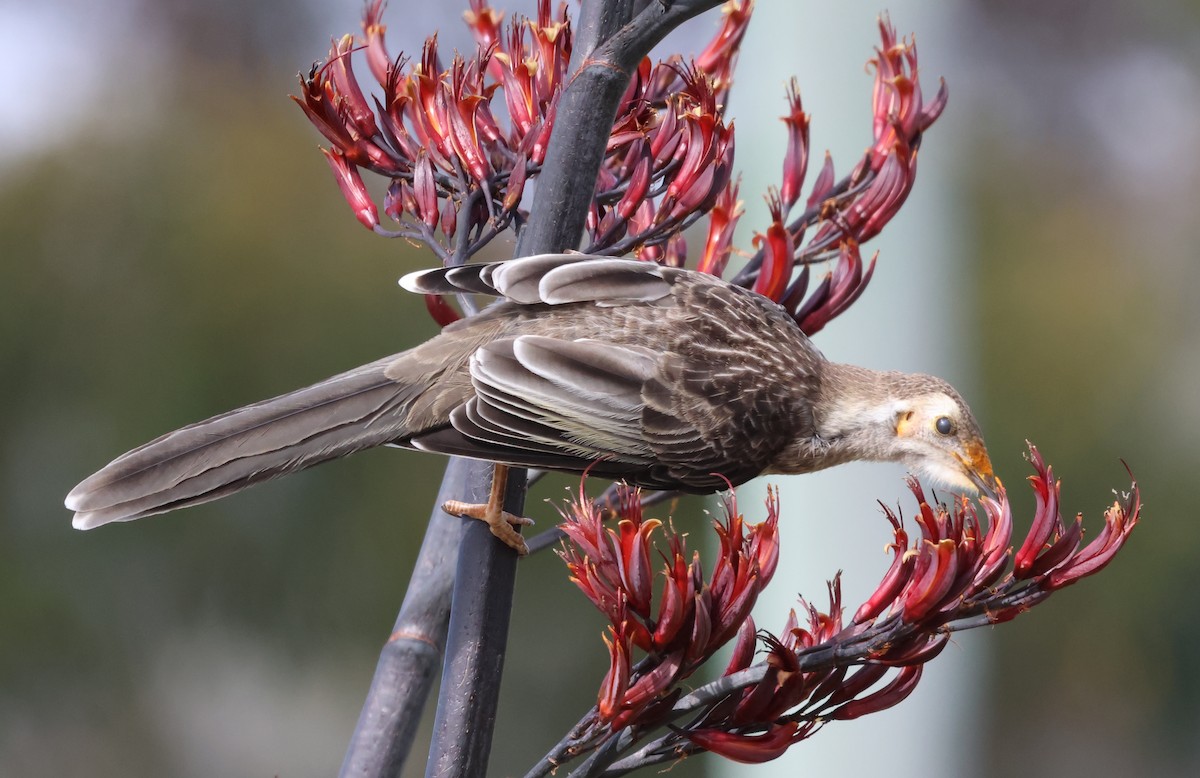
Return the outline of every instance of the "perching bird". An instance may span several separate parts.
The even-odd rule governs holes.
[[[414,273],[401,279],[401,286],[416,293],[476,293],[504,298],[479,315],[458,321],[421,345],[298,390],[179,429],[124,454],[78,485],[65,499],[79,530],[147,516],[217,499],[253,484],[368,448],[387,444],[524,466],[599,475],[657,489],[709,493],[763,474],[805,473],[856,460],[897,461],[956,490],[990,490],[995,478],[977,423],[956,390],[937,377],[865,369],[827,361],[782,308],[765,297],[706,274],[639,261],[572,254],[542,256]]]

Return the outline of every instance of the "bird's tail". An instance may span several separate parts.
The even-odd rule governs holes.
[[[127,521],[217,499],[253,484],[362,449],[387,444],[411,432],[404,428],[405,410],[425,386],[408,384],[386,377],[385,370],[397,357],[389,357],[281,396],[244,407],[170,433],[122,455],[71,490],[64,503],[76,513],[72,524],[79,529],[88,529],[111,522]]]

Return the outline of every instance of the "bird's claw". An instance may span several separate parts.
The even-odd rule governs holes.
[[[451,499],[443,504],[442,510],[451,515],[481,520],[488,526],[493,535],[522,556],[528,554],[528,547],[522,535],[513,528],[519,526],[529,526],[534,524],[533,520],[526,517],[514,515],[490,504],[468,503]]]

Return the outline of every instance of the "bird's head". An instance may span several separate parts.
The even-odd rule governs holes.
[[[829,363],[826,367],[821,396],[814,411],[817,432],[830,446],[830,464],[857,459],[900,462],[917,474],[956,491],[993,495],[998,484],[977,422],[957,391],[942,379],[926,375],[874,371],[858,367]]]
[[[921,384],[911,393],[905,393],[893,398],[889,422],[892,438],[890,459],[902,462],[919,475],[958,491],[994,496],[997,482],[979,427],[968,407],[955,390],[943,381],[929,376],[911,376]]]

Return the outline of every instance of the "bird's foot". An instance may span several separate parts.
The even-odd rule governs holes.
[[[492,485],[488,502],[484,504],[470,503],[454,500],[446,501],[442,506],[442,510],[449,514],[467,518],[479,519],[487,524],[492,534],[523,557],[529,552],[524,538],[514,527],[534,525],[533,519],[515,515],[503,510],[504,495],[507,479],[507,466],[497,465],[493,475]]]
[[[531,519],[514,515],[488,504],[474,504],[453,500],[444,502],[442,508],[446,513],[466,518],[472,518],[484,521],[495,536],[522,556],[528,554],[528,548],[522,535],[513,528],[517,526],[526,526],[534,523]]]

